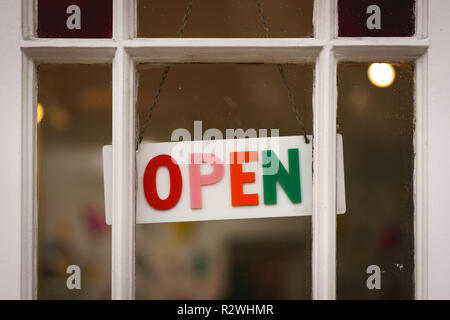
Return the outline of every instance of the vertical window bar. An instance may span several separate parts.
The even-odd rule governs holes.
[[[21,181],[22,185],[21,196],[21,255],[20,298],[24,300],[33,300],[37,299],[37,186],[36,179],[37,181],[36,169],[37,161],[36,157],[37,139],[36,107],[37,105],[37,79],[35,62],[26,53],[22,53],[22,124],[22,137],[21,146],[22,160],[21,167],[22,177]],[[35,5],[34,1],[21,0],[21,11],[22,39],[28,39],[34,36],[33,29],[34,23]]]
[[[317,0],[315,4],[315,33],[318,39],[325,41],[325,45],[316,62],[316,70],[314,100],[314,175],[313,179],[314,191],[314,206],[312,222],[313,226],[313,299],[335,299],[335,283],[336,265],[335,261],[336,251],[336,204],[335,200],[336,186],[335,170],[336,164],[336,63],[333,55],[330,41],[333,36],[335,28],[334,23],[334,14],[336,6],[335,0]]]
[[[427,103],[428,99],[428,53],[426,53],[416,61],[415,84],[415,99],[416,103],[415,108],[415,127],[414,146],[415,150],[414,177],[414,190],[415,212],[414,230],[415,236],[415,298],[419,300],[428,299],[428,169],[428,107]],[[428,37],[428,0],[416,0],[416,37],[421,39]]]
[[[127,0],[114,0],[114,38],[118,43],[113,65],[113,140],[112,205],[112,299],[129,300],[135,298],[135,287],[134,283],[135,273],[135,140],[135,116],[133,100],[134,70],[133,62],[123,47],[123,41],[129,38],[130,14],[129,16],[131,2]]]
[[[36,167],[37,163],[36,154],[37,138],[36,126],[37,86],[36,67],[33,60],[23,53],[22,58],[22,133],[22,185],[24,186],[22,190],[21,209],[22,212],[21,235],[21,299],[29,300],[33,300],[37,298],[37,191],[36,187],[37,183]]]

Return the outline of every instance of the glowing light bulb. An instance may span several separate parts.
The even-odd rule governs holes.
[[[394,82],[395,78],[395,70],[391,64],[385,63],[372,63],[369,67],[368,72],[368,76],[370,81],[376,86],[381,88],[385,88],[389,86]]]
[[[37,123],[39,124],[42,120],[44,116],[44,108],[41,103],[38,103],[37,112]]]

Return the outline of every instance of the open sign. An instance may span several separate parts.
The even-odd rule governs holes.
[[[313,181],[312,143],[307,144],[302,136],[282,137],[175,142],[165,143],[147,143],[141,145],[136,155],[137,171],[136,219],[137,223],[147,223],[277,217],[312,215]],[[104,165],[106,216],[107,223],[111,225],[111,181],[112,149],[110,145],[103,148]],[[337,168],[338,176],[337,205],[338,213],[345,213],[345,196],[343,170],[342,137],[338,136],[338,157]]]

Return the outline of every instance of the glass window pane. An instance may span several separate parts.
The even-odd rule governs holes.
[[[343,63],[338,65],[338,133],[343,135],[347,213],[337,216],[337,298],[342,299],[414,299],[414,212],[413,189],[414,151],[413,144],[414,122],[414,72],[412,64],[383,64]]]
[[[38,195],[38,299],[110,299],[111,280],[111,228],[105,224],[102,146],[112,142],[112,102],[111,65],[58,65],[42,64],[38,69]],[[68,269],[72,265],[79,266],[81,275],[80,280],[81,290],[77,289],[77,278],[68,279],[71,285],[67,286],[68,277],[76,274],[77,270]]]
[[[37,5],[37,35],[41,38],[112,38],[113,20],[112,16],[113,0],[38,0]]]
[[[185,20],[186,25],[182,33],[182,37],[230,37],[234,38],[247,37],[267,37],[266,27],[271,37],[282,37],[293,38],[313,36],[313,0],[279,0],[275,1],[261,0],[256,1],[242,0],[202,0],[192,1],[192,8],[189,0],[184,1],[174,0],[162,1],[138,0],[138,37],[177,37]]]
[[[339,0],[338,4],[339,26],[339,37],[409,37],[415,35],[415,0]]]
[[[301,217],[153,224],[138,224],[136,230],[136,298],[141,299],[197,299],[262,298],[311,299],[311,216]],[[225,136],[226,128],[237,129],[270,129],[279,129],[282,136],[303,134],[289,103],[288,93],[276,64],[177,64],[171,65],[149,124],[143,135],[144,143],[170,141],[172,132],[179,128],[186,128],[194,138],[194,121],[201,120],[203,129],[217,128]],[[282,67],[296,102],[302,110],[302,115],[308,134],[312,134],[312,104],[313,64],[289,64]],[[138,66],[139,83],[137,108],[142,129],[148,109],[152,104],[161,82],[161,76],[167,66],[161,65],[143,64]]]

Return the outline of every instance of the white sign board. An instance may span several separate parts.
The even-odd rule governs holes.
[[[237,219],[302,216],[312,215],[313,179],[312,141],[307,144],[303,136],[196,141],[189,141],[162,143],[142,143],[136,155],[137,172],[136,223],[147,223]],[[105,146],[103,150],[106,222],[111,225],[112,169],[112,146]],[[342,136],[338,135],[337,156],[337,213],[345,213],[345,193]]]

